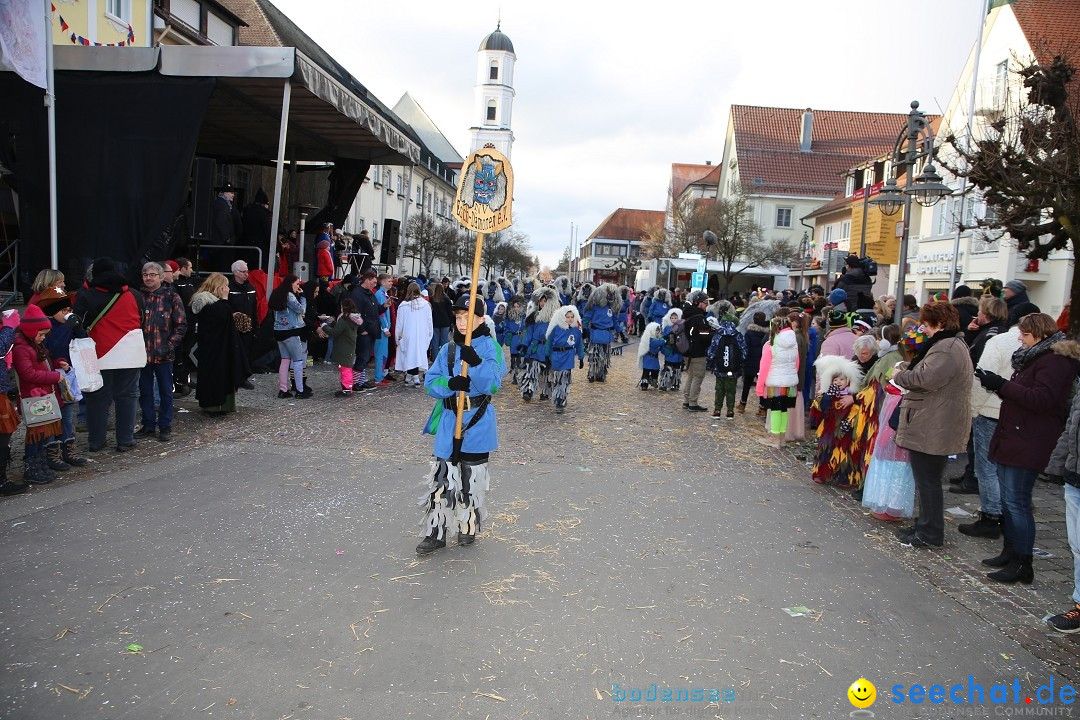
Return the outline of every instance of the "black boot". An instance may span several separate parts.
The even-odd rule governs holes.
[[[46,453],[46,463],[48,468],[53,471],[66,471],[71,469],[71,465],[64,461],[62,455],[63,445],[58,441],[48,444],[45,449]]]
[[[1013,555],[1011,561],[1000,570],[988,574],[988,578],[995,581],[1008,584],[1013,584],[1017,582],[1030,585],[1033,581],[1034,576],[1031,555]]]
[[[10,459],[10,446],[0,446],[0,496],[7,496],[19,494],[26,492],[29,488],[29,484],[7,479],[6,472]]]
[[[1002,529],[1002,516],[983,512],[979,512],[979,519],[972,523],[962,524],[958,526],[959,532],[972,537],[980,537],[992,539],[996,539],[1000,536]]]
[[[1010,540],[1003,527],[1002,535],[1003,539],[1003,545],[1001,553],[997,557],[981,560],[982,564],[991,567],[1005,567],[1013,560],[1013,552]]]
[[[445,539],[438,539],[437,534],[434,533],[424,538],[417,546],[415,550],[417,554],[429,554],[435,551],[446,547],[446,543]]]

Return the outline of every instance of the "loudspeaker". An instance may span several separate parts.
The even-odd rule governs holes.
[[[391,219],[384,219],[382,242],[380,248],[380,264],[389,265],[395,265],[399,251],[400,221]]]
[[[211,234],[212,208],[214,200],[213,183],[215,164],[214,159],[197,157],[194,161],[193,167],[190,199],[192,224],[190,230],[190,238],[201,243],[209,242]]]

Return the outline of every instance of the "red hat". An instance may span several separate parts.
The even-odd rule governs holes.
[[[179,264],[174,260],[165,260],[165,264],[168,270],[174,273],[179,272],[180,268]]]
[[[49,320],[45,315],[41,308],[31,303],[24,311],[19,326],[20,331],[25,335],[32,338],[42,329],[50,329],[51,325]]]

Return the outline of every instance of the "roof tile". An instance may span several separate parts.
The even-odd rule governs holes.
[[[665,211],[618,208],[602,221],[589,237],[589,239],[599,238],[632,241],[640,241],[648,229],[663,224],[665,217]]]

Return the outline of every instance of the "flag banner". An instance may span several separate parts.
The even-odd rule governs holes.
[[[11,70],[35,86],[46,88],[46,62],[47,42],[51,41],[46,36],[43,3],[38,0],[0,0],[0,14],[4,20],[0,24],[0,68]]]

